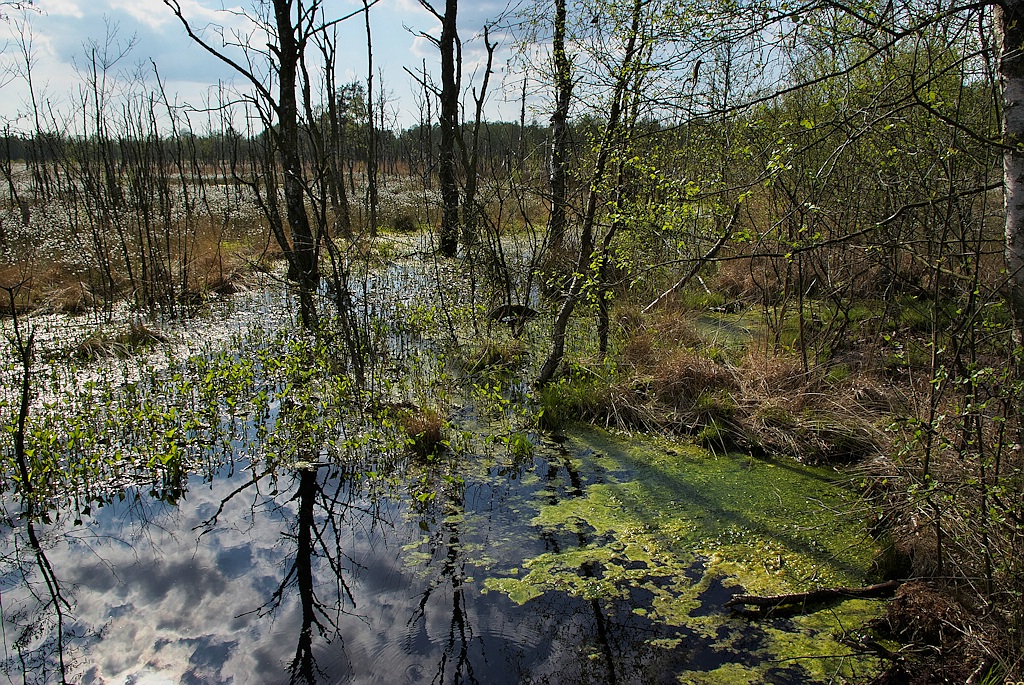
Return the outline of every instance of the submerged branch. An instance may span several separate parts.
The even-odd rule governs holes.
[[[789,605],[801,605],[806,606],[834,600],[850,598],[875,598],[892,596],[903,581],[898,580],[890,580],[885,582],[873,585],[854,588],[843,587],[837,588],[824,588],[806,592],[771,596],[745,595],[737,595],[726,602],[725,607],[748,605],[768,609]]]

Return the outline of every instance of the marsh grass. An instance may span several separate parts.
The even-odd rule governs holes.
[[[95,276],[88,270],[83,270],[68,264],[30,256],[26,259],[0,267],[0,287],[13,290],[15,297],[12,312],[9,297],[0,298],[0,315],[9,316],[13,314],[44,313],[59,313],[71,315],[83,314],[94,309],[102,304],[102,300],[94,291]]]
[[[723,349],[715,333],[702,334],[696,319],[706,315],[685,304],[644,315],[629,307],[619,312],[618,364],[595,366],[582,362],[558,381],[539,391],[539,426],[554,429],[576,419],[632,430],[651,430],[692,437],[698,444],[716,451],[740,450],[760,454],[792,457],[809,465],[848,463],[876,454],[884,445],[882,404],[858,401],[858,392],[881,399],[881,394],[860,388],[863,379],[825,365],[804,373],[800,360],[788,354],[772,352],[761,339]]]
[[[522,364],[526,351],[526,347],[523,341],[513,338],[505,339],[490,338],[471,344],[461,351],[458,358],[459,365],[467,374],[475,374],[487,371],[508,371],[514,369]]]
[[[401,409],[397,417],[398,423],[406,437],[406,444],[413,454],[422,459],[429,459],[436,456],[446,448],[446,422],[442,414],[436,409],[429,407],[420,407]]]
[[[918,588],[895,608],[878,634],[911,644],[903,650],[910,673],[931,673],[950,682],[978,681],[983,674],[1018,673],[1024,633],[1023,552],[1020,514],[1024,458],[1017,418],[1022,385],[1008,361],[1021,353],[1005,347],[1006,313],[996,305],[979,325],[956,306],[904,295],[889,301],[869,299],[875,292],[868,287],[864,299],[844,307],[807,299],[802,320],[794,304],[757,302],[749,313],[709,312],[714,300],[683,296],[646,314],[626,304],[615,311],[617,337],[606,360],[577,355],[559,380],[538,392],[541,428],[555,428],[580,420],[627,429],[685,436],[706,449],[841,468],[862,488],[858,510],[844,514],[863,518],[877,549],[873,572],[880,578],[931,578],[927,591]],[[930,607],[942,617],[943,629],[926,634],[913,631],[914,617]],[[732,279],[735,292],[746,297],[740,262],[731,262],[719,277]],[[975,324],[985,335],[969,330]]]
[[[73,355],[76,359],[91,361],[111,357],[124,358],[129,357],[140,351],[162,343],[168,342],[169,336],[158,329],[140,322],[134,322],[125,329],[112,333],[105,329],[95,329],[74,346]]]

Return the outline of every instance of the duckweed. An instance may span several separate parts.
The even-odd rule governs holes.
[[[807,467],[794,462],[756,459],[736,454],[714,454],[688,445],[580,428],[569,437],[566,453],[586,456],[563,464],[570,485],[589,473],[591,481],[561,499],[539,493],[532,525],[553,542],[552,548],[525,561],[520,568],[488,578],[485,587],[502,592],[521,605],[554,590],[594,601],[627,601],[639,591],[652,599],[632,611],[660,626],[648,644],[666,650],[694,650],[693,669],[678,675],[681,683],[749,683],[789,675],[801,682],[822,682],[872,671],[874,661],[853,655],[842,639],[884,611],[880,601],[852,600],[799,616],[747,618],[723,606],[735,593],[780,594],[826,587],[865,584],[873,548],[854,515],[856,500],[835,471]]]

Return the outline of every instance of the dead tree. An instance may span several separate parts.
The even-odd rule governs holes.
[[[443,256],[454,257],[457,253],[459,237],[459,196],[456,149],[459,136],[459,97],[461,89],[461,44],[457,30],[457,0],[446,0],[443,16],[427,0],[419,0],[420,4],[442,23],[441,37],[434,41],[440,52],[441,64],[441,88],[439,92],[440,108],[439,118],[440,134],[438,174],[442,203],[442,212],[439,251]]]

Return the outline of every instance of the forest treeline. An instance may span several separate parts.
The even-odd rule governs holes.
[[[875,459],[864,480],[877,539],[892,552],[892,574],[932,579],[966,608],[931,635],[894,625],[895,637],[942,647],[956,679],[1020,675],[1024,626],[1024,425],[1021,420],[1024,312],[1022,135],[1024,14],[1019,3],[952,5],[926,2],[686,3],[670,0],[528,3],[481,33],[489,76],[499,33],[515,48],[524,83],[520,123],[487,122],[488,80],[464,83],[454,0],[430,9],[443,28],[431,42],[439,53],[440,77],[423,70],[420,124],[392,132],[372,71],[364,86],[334,83],[339,50],[332,17],[318,0],[258,2],[249,15],[276,43],[221,45],[191,24],[176,1],[164,0],[199,49],[235,68],[247,88],[229,97],[200,126],[149,85],[115,108],[94,65],[71,120],[83,123],[72,136],[39,106],[34,132],[8,130],[2,139],[6,210],[0,228],[11,311],[45,302],[38,281],[47,270],[75,273],[61,284],[75,305],[103,308],[126,296],[152,316],[182,315],[199,294],[223,285],[226,255],[253,232],[283,256],[300,293],[301,320],[315,329],[332,310],[356,374],[373,354],[351,310],[348,280],[368,241],[384,229],[423,229],[439,257],[485,266],[494,305],[544,307],[547,345],[533,377],[539,392],[573,405],[567,412],[633,427],[665,427],[648,410],[657,403],[717,445],[751,448],[752,425],[777,448],[807,449],[822,457]],[[760,332],[747,358],[738,360],[695,340],[670,321],[692,310],[755,316]],[[745,406],[740,393],[758,388],[801,401]],[[528,115],[546,122],[527,124],[526,84],[544,94]],[[367,49],[372,56],[371,2],[347,21],[367,21]],[[892,669],[910,669],[904,656],[891,652]],[[768,373],[778,359],[787,360],[785,377]],[[320,298],[322,277],[332,281],[330,301]],[[875,432],[842,431],[842,419]],[[595,398],[594,377],[610,379]],[[511,255],[506,240],[525,237]]]
[[[72,160],[76,156],[96,156],[102,146],[116,164],[129,164],[134,159],[130,147],[136,142],[128,137],[108,139],[45,133],[29,135],[8,132],[0,136],[0,149],[13,166],[6,164],[4,174],[10,201],[11,184],[21,169],[30,169],[34,163],[55,163]],[[260,135],[254,141],[229,129],[226,133],[197,133],[185,131],[173,136],[156,132],[149,141],[154,159],[172,159],[182,145],[188,150],[190,157],[199,167],[214,168],[230,158],[244,163],[256,154],[255,150],[261,144]],[[484,170],[508,168],[521,164],[524,146],[530,156],[544,157],[547,153],[548,130],[535,122],[524,127],[517,123],[485,121],[480,136],[480,157]],[[422,174],[425,152],[438,143],[440,134],[438,126],[418,125],[401,131],[383,130],[376,132],[376,155],[382,170],[388,174]],[[340,155],[354,168],[365,169],[368,152],[368,125],[363,117],[348,124],[345,141],[340,145]],[[39,177],[47,172],[40,166]],[[307,138],[303,146],[311,145]]]

